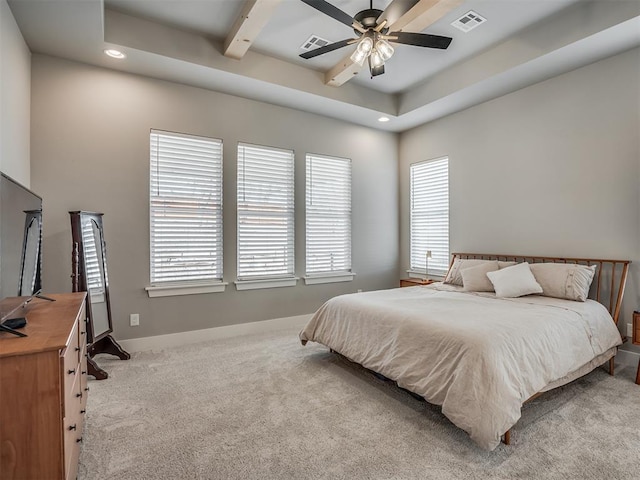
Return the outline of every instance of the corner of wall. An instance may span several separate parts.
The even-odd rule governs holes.
[[[2,74],[0,78],[0,170],[25,186],[30,187],[31,176],[30,153],[31,85],[31,53],[25,41],[8,4],[5,0],[0,0],[0,70]]]

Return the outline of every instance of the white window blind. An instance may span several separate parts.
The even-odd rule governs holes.
[[[197,283],[222,280],[222,140],[213,139],[152,130],[150,137],[150,205],[151,285]]]
[[[412,164],[410,170],[411,195],[410,230],[410,268],[412,272],[425,272],[427,265],[426,254],[429,249],[432,253],[432,257],[428,261],[428,274],[445,275],[449,266],[449,194],[448,171],[448,157]]]
[[[100,236],[92,220],[89,220],[82,224],[82,231],[85,262],[85,274],[87,286],[87,290],[94,294],[104,293],[103,279],[100,263],[102,263],[102,254],[100,249],[100,258],[97,256],[99,251],[96,244]]]
[[[349,159],[327,157],[308,154],[306,158],[306,275],[310,276],[351,272],[351,163]]]
[[[238,144],[237,232],[237,277],[239,281],[246,280],[294,278],[294,151],[247,144]]]

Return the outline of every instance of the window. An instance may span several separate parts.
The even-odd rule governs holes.
[[[222,277],[222,140],[151,130],[150,139],[150,207],[151,287],[147,289],[150,296],[184,293],[203,293],[223,290]],[[176,286],[200,286],[189,291],[177,292],[172,289]],[[203,284],[211,285],[216,283],[217,287],[212,289],[202,288]]]
[[[352,280],[351,265],[351,163],[349,159],[337,158],[308,154],[306,158],[306,274],[305,283],[310,284]]]
[[[425,275],[427,264],[426,254],[428,250],[432,252],[432,258],[428,258],[428,274],[439,275],[445,275],[449,265],[449,214],[448,157],[414,164],[410,167],[411,210],[410,215],[410,272]]]
[[[238,290],[257,288],[288,286],[295,286],[294,266],[294,151],[254,145],[238,144],[237,232],[237,286]]]

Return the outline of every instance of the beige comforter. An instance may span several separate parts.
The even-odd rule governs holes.
[[[595,301],[579,302],[534,296],[511,299],[498,299],[492,294],[468,293],[447,285],[436,284],[428,287],[421,286],[338,296],[326,302],[315,314],[300,334],[301,342],[314,341],[330,347],[348,358],[397,382],[400,386],[419,394],[431,403],[441,405],[443,413],[455,424],[469,433],[472,439],[483,448],[492,450],[499,444],[501,435],[519,420],[522,403],[534,394],[578,371],[585,373],[602,361],[602,355],[621,343],[620,335],[605,307]]]

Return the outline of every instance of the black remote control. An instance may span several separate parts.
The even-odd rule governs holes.
[[[26,318],[22,317],[18,317],[20,318],[14,318],[5,320],[2,324],[4,326],[13,329],[23,328],[26,324],[27,323]]]

